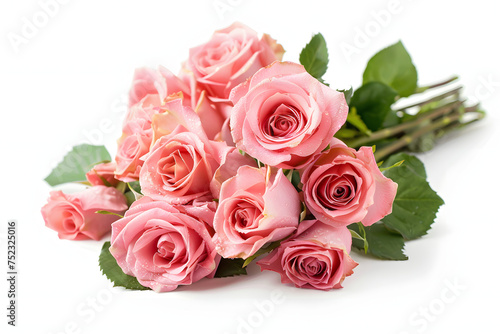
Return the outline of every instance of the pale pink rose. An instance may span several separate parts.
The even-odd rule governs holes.
[[[301,208],[299,195],[291,183],[284,175],[282,170],[278,170],[274,175],[270,175],[270,169],[243,166],[238,169],[237,174],[223,183],[220,192],[219,204],[214,219],[214,225],[216,236],[217,251],[225,258],[241,258],[245,259],[254,254],[265,244],[282,239],[292,234],[298,226]]]
[[[139,181],[140,181],[142,193],[156,200],[164,200],[173,204],[183,204],[210,193],[210,184],[215,172],[219,167],[223,156],[231,149],[223,143],[211,141],[192,131],[188,131],[183,126],[179,126],[170,134],[164,136],[157,140],[151,151],[145,158],[144,164],[141,169]]]
[[[59,239],[83,240],[88,239],[100,240],[107,233],[111,230],[111,223],[117,220],[119,217],[115,215],[95,213],[98,211],[107,211],[122,215],[128,207],[125,196],[115,188],[97,185],[74,194],[65,194],[61,191],[52,191],[48,202],[41,210],[46,226],[58,232]]]
[[[161,65],[157,70],[148,68],[141,68],[136,70],[129,96],[129,108],[125,118],[121,137],[118,141],[118,149],[116,159],[117,167],[115,173],[117,179],[126,182],[138,181],[140,170],[143,163],[142,157],[149,152],[152,145],[160,136],[158,131],[154,132],[155,120],[165,122],[165,118],[170,122],[168,131],[162,128],[161,136],[170,133],[182,119],[178,120],[168,115],[177,113],[179,108],[193,106],[198,115],[211,120],[200,126],[205,126],[209,133],[213,137],[220,132],[223,120],[217,121],[217,117],[213,116],[214,110],[207,102],[204,96],[195,101],[191,94],[191,88],[189,84],[177,77]]]
[[[116,162],[110,162],[108,163],[101,163],[94,166],[90,171],[86,173],[86,178],[89,183],[93,186],[102,185],[111,186],[115,186],[120,182],[115,178]]]
[[[118,141],[118,150],[115,159],[117,164],[117,168],[115,172],[116,178],[125,182],[137,181],[139,178],[140,170],[144,162],[144,156],[149,153],[154,143],[160,138],[173,132],[178,125],[184,126],[187,130],[197,134],[201,138],[208,138],[205,129],[210,129],[213,137],[215,132],[220,131],[220,128],[213,128],[211,123],[202,123],[199,114],[188,106],[184,105],[184,100],[181,94],[175,94],[168,97],[160,104],[158,95],[148,95],[139,102],[130,108],[123,130],[122,136]]]
[[[143,163],[142,159],[140,158],[149,152],[153,138],[153,130],[151,127],[151,120],[147,118],[135,118],[126,123],[123,129],[123,135],[118,141],[118,146],[117,153],[115,157],[116,164],[115,177],[124,182],[138,181],[140,169]]]
[[[238,149],[232,147],[223,155],[221,163],[219,167],[215,172],[211,182],[210,187],[212,194],[213,198],[218,199],[220,194],[221,187],[224,182],[237,174],[239,168],[243,166],[257,167],[257,164],[255,160],[249,156],[241,154]]]
[[[301,168],[309,163],[326,148],[334,134],[346,121],[348,110],[344,95],[322,84],[305,71],[303,66],[289,62],[276,62],[271,65],[258,71],[251,79],[232,90],[230,99],[235,103],[230,120],[231,133],[236,146],[250,155],[264,163],[286,169]]]
[[[132,106],[138,103],[149,95],[157,95],[159,101],[163,101],[169,95],[181,92],[184,95],[186,95],[186,105],[190,105],[190,87],[184,83],[181,79],[176,76],[163,66],[159,66],[157,70],[149,68],[139,68],[135,70],[131,88],[129,94],[129,105]]]
[[[370,226],[392,212],[392,206],[397,190],[397,184],[382,174],[377,165],[371,147],[362,147],[357,151],[348,147],[338,139],[333,139],[329,150],[324,152],[316,161],[305,169],[301,175],[305,204],[315,217],[327,224],[338,227],[360,222],[366,226]]]
[[[275,271],[281,275],[281,282],[293,284],[297,287],[324,290],[342,288],[341,284],[347,276],[353,275],[353,269],[358,265],[349,255],[352,240],[350,232],[346,227],[336,228],[316,220],[309,220],[300,223],[296,236],[281,243],[281,245],[264,258],[256,262],[263,270]]]
[[[255,31],[240,23],[234,23],[230,26],[215,32],[209,42],[191,49],[186,66],[194,75],[202,90],[206,90],[211,100],[217,103],[227,103],[231,89],[251,76],[262,67],[268,65],[277,60],[281,60],[284,51],[281,45],[267,35],[265,35],[260,39]],[[228,111],[226,107],[226,118]]]
[[[130,209],[126,212],[125,217],[115,222],[112,226],[112,234],[110,251],[125,274],[135,276],[141,285],[148,287],[157,292],[172,291],[180,285],[189,285],[205,277],[213,277],[220,259],[215,249],[214,243],[206,221],[207,217],[206,211],[199,207],[194,211],[188,206],[173,206],[163,201],[155,201],[148,197],[144,197],[133,203]],[[203,217],[199,218],[198,214]]]
[[[214,139],[219,136],[224,123],[229,114],[231,105],[226,107],[228,108],[225,112],[223,107],[217,107],[215,103],[209,98],[207,91],[203,89],[197,81],[192,72],[185,68],[183,68],[180,74],[180,78],[190,87],[191,93],[191,107],[197,114],[201,120],[205,131],[210,139]]]

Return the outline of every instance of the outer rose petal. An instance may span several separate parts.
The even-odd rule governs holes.
[[[370,169],[375,180],[375,192],[373,197],[374,201],[373,205],[368,208],[368,211],[362,222],[364,226],[369,226],[380,220],[391,213],[393,202],[397,193],[398,184],[383,175],[377,165],[371,147],[361,147],[357,153],[359,158],[367,162]]]

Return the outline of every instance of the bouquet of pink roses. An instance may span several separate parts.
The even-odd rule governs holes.
[[[316,34],[300,53],[300,63],[282,62],[283,47],[266,34],[260,37],[249,27],[236,23],[214,33],[209,42],[191,49],[178,77],[163,67],[136,69],[129,96],[129,106],[114,163],[104,146],[79,145],[75,147],[45,180],[51,185],[80,181],[90,187],[80,193],[68,194],[54,190],[41,212],[46,224],[64,239],[100,239],[111,231],[111,241],[104,244],[99,261],[102,271],[115,285],[131,289],[151,289],[158,292],[175,290],[179,285],[189,285],[201,279],[246,274],[245,267],[255,260],[261,269],[278,272],[282,281],[299,287],[326,290],[338,288],[358,264],[350,256],[351,247],[382,259],[405,260],[404,242],[426,235],[443,201],[428,185],[423,164],[414,156],[402,152],[427,150],[444,133],[482,118],[484,114],[477,106],[465,106],[457,87],[429,99],[402,107],[397,106],[406,97],[448,87],[456,78],[426,87],[418,87],[416,69],[401,42],[381,51],[368,62],[361,88],[337,91],[322,80],[328,65],[326,42],[321,34]]]

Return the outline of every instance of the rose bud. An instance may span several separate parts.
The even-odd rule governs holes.
[[[95,213],[98,211],[106,211],[122,215],[128,207],[125,196],[115,188],[97,185],[86,189],[80,192],[73,194],[65,194],[61,191],[52,191],[47,204],[43,206],[41,212],[47,227],[57,231],[60,239],[82,240],[87,239],[99,240],[107,233],[111,230],[111,224],[119,218],[119,216],[108,214]]]
[[[89,183],[93,186],[101,185],[112,186],[116,186],[120,181],[115,178],[116,162],[110,162],[108,163],[103,163],[95,165],[90,171],[86,173],[86,178]]]

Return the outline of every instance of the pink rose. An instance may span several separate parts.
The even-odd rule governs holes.
[[[112,212],[120,215],[124,213],[128,208],[125,196],[115,188],[103,186],[94,186],[78,193],[72,194],[65,194],[61,191],[52,191],[47,204],[43,206],[41,212],[47,227],[57,231],[60,239],[80,240],[89,239],[100,240],[104,235],[110,231],[112,222],[116,221],[120,217],[113,215],[95,213],[101,210]]]
[[[357,151],[348,147],[338,139],[334,139],[329,150],[324,152],[315,162],[305,169],[301,176],[303,187],[305,204],[315,217],[327,224],[338,227],[348,225],[352,223],[361,222],[366,226],[370,226],[392,212],[392,206],[397,190],[397,184],[383,175],[380,171],[375,160],[371,147],[362,147]]]
[[[108,163],[102,163],[94,166],[90,171],[86,173],[86,178],[89,183],[93,186],[102,185],[111,186],[115,186],[120,182],[115,178],[116,162],[110,162]]]
[[[148,287],[157,292],[172,291],[180,285],[189,285],[205,277],[213,277],[220,258],[217,254],[208,226],[205,221],[208,213],[200,206],[193,208],[189,206],[184,207],[180,206],[175,207],[163,201],[155,201],[148,197],[144,197],[133,203],[130,209],[126,212],[125,217],[115,222],[112,226],[112,234],[110,251],[125,274],[135,276],[141,285]],[[197,215],[204,216],[200,219]]]
[[[228,27],[215,32],[209,42],[191,49],[187,63],[187,69],[191,70],[201,89],[206,91],[213,102],[227,102],[231,89],[251,76],[262,67],[268,65],[277,60],[281,60],[284,51],[281,45],[267,35],[265,35],[260,39],[255,31],[240,23],[235,23]]]
[[[266,270],[274,271],[280,274],[282,283],[290,283],[301,288],[312,288],[322,290],[341,288],[341,284],[346,277],[351,275],[358,264],[349,257],[352,239],[349,231],[346,227],[336,228],[316,220],[301,221],[296,236],[281,243],[281,245],[264,258],[256,263],[261,267],[261,271]]]
[[[183,94],[187,96],[186,105],[190,104],[190,87],[163,66],[159,66],[157,70],[149,68],[139,68],[135,70],[132,86],[129,93],[129,105],[132,106],[138,103],[149,95],[158,95],[158,100],[162,101],[169,95],[181,92]]]
[[[214,123],[210,123],[207,119],[205,125],[201,122],[199,110],[195,111],[188,106],[184,105],[185,99],[182,98],[182,94],[174,94],[166,98],[161,103],[157,95],[148,95],[139,102],[131,107],[126,118],[122,136],[118,141],[118,150],[115,159],[117,164],[117,168],[115,172],[116,178],[125,182],[137,181],[139,178],[140,170],[144,162],[143,157],[150,152],[153,144],[160,138],[173,132],[178,125],[181,125],[190,131],[195,133],[201,137],[205,138],[208,136],[204,129],[209,129],[213,137],[216,132],[220,132],[220,127],[213,127]]]
[[[253,77],[233,90],[230,98],[234,104],[230,122],[233,139],[237,147],[257,159],[267,164],[287,169],[304,167],[326,148],[334,134],[346,121],[348,110],[344,95],[322,84],[306,72],[303,66],[289,62],[276,62],[271,65],[258,71]]]
[[[282,239],[292,234],[297,228],[301,209],[299,195],[293,186],[280,169],[275,175],[270,176],[270,169],[244,166],[239,168],[237,174],[223,183],[220,192],[219,204],[214,219],[214,226],[216,233],[217,252],[226,258],[247,258],[257,252],[264,244]]]
[[[153,131],[151,127],[151,119],[146,117],[138,117],[127,122],[123,128],[123,135],[118,141],[118,146],[117,153],[115,157],[116,164],[115,177],[124,182],[138,181],[140,169],[143,163],[142,157],[149,152],[153,138]]]
[[[141,189],[143,194],[157,200],[164,200],[173,204],[183,204],[210,193],[210,183],[221,161],[221,157],[231,150],[224,143],[211,141],[203,137],[203,133],[197,134],[179,125],[174,132],[159,139],[146,157],[140,173],[140,179]]]

